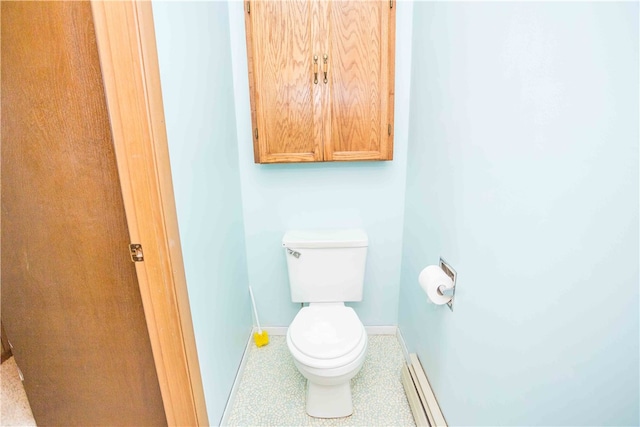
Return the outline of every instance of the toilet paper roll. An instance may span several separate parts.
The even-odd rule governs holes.
[[[438,292],[438,288],[442,285],[445,289],[449,289],[453,288],[453,281],[439,266],[431,265],[421,271],[418,279],[421,286],[426,293],[429,299],[434,303],[438,305],[442,305],[447,303],[451,300],[452,296],[443,295]]]

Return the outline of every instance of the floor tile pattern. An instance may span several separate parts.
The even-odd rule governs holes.
[[[305,411],[305,392],[306,380],[298,371],[288,350],[285,336],[270,336],[270,343],[266,346],[259,348],[252,344],[248,352],[246,364],[235,398],[232,404],[228,421],[228,426],[415,426],[401,381],[400,370],[404,362],[404,357],[396,337],[392,335],[371,335],[369,341],[366,358],[362,369],[351,382],[354,412],[350,417],[331,419],[319,419],[308,416]]]

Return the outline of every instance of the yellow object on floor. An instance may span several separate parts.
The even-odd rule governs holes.
[[[254,335],[254,340],[257,347],[261,347],[266,345],[269,343],[269,339],[268,334],[265,330],[261,332],[255,332]]]
[[[267,332],[262,330],[260,324],[255,303],[253,292],[251,286],[249,286],[250,295],[254,314],[257,325],[258,331],[254,333],[254,340],[257,347],[261,347],[267,345],[269,342],[269,338]]]

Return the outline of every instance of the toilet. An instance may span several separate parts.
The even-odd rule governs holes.
[[[306,410],[309,415],[318,418],[334,418],[350,416],[353,412],[350,380],[360,371],[365,358],[368,340],[364,326],[353,309],[343,303],[362,300],[365,265],[368,243],[367,233],[359,229],[346,230],[318,231],[290,231],[285,234],[282,241],[287,262],[292,302],[309,304],[302,307],[293,320],[287,331],[287,345],[299,372],[307,379]]]

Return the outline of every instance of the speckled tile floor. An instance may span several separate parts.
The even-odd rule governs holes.
[[[306,380],[298,371],[287,348],[285,336],[270,336],[269,345],[260,348],[251,345],[247,357],[246,365],[231,407],[227,425],[232,426],[415,426],[413,418],[402,385],[400,372],[404,359],[400,345],[396,337],[392,335],[370,335],[367,353],[362,369],[351,382],[354,413],[349,417],[333,419],[319,419],[308,416],[305,411],[305,394]]]

